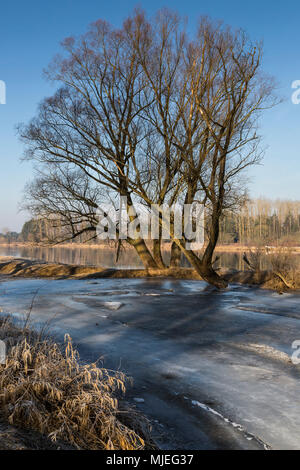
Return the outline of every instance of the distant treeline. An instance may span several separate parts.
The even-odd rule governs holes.
[[[227,211],[223,214],[220,226],[220,233],[219,244],[226,244],[237,243],[244,244],[263,244],[274,245],[278,244],[291,245],[300,245],[300,201],[278,200],[260,199],[252,200],[243,206],[242,211],[236,212]],[[21,233],[12,232],[6,228],[0,235],[0,243],[28,242],[35,243],[44,242],[48,239],[53,237],[59,228],[52,225],[50,220],[36,220],[32,219],[24,224]],[[75,243],[85,243],[86,239],[83,234],[74,240]],[[97,239],[90,241],[94,244],[97,243]]]
[[[242,244],[273,244],[296,245],[300,244],[300,201],[280,200],[271,200],[262,198],[253,200],[248,203],[237,213],[230,212],[224,213],[221,222],[219,243],[227,243],[238,242]]]

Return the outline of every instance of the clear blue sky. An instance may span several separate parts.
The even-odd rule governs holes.
[[[91,22],[99,18],[103,18],[118,26],[138,3],[131,0],[54,0],[46,2],[39,0],[12,0],[1,3],[0,50],[0,80],[6,81],[7,91],[7,105],[0,105],[0,231],[4,226],[19,231],[27,215],[18,213],[18,204],[22,197],[22,188],[31,175],[30,163],[19,163],[23,149],[14,129],[17,123],[27,121],[35,114],[38,102],[45,96],[54,93],[52,86],[43,79],[42,71],[59,50],[59,43],[64,37],[83,33]],[[168,6],[187,16],[191,28],[195,25],[196,19],[200,14],[207,14],[216,19],[221,19],[235,27],[241,27],[247,31],[253,39],[263,39],[265,47],[264,70],[275,76],[281,87],[281,92],[287,99],[285,103],[265,114],[262,129],[268,149],[263,165],[251,170],[250,194],[255,197],[262,196],[273,198],[300,199],[300,166],[299,149],[300,105],[293,105],[291,101],[291,83],[295,80],[300,80],[300,1],[292,0],[280,1],[252,0],[247,2],[232,0],[214,0],[213,2],[196,0],[164,0],[164,2],[142,0],[138,4],[151,14],[163,6]]]

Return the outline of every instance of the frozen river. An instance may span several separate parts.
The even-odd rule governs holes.
[[[0,245],[0,256],[7,256],[15,258],[24,258],[46,262],[68,264],[86,266],[100,266],[104,268],[121,268],[129,269],[142,268],[143,266],[135,251],[129,248],[121,251],[119,261],[116,263],[116,252],[114,248],[96,247],[89,247],[88,245],[76,246],[63,246],[65,245],[51,247],[39,246],[8,246]],[[232,268],[240,270],[244,270],[247,266],[243,260],[243,251],[237,251],[227,252],[218,251],[217,255],[219,259],[214,266],[219,267]],[[261,269],[266,269],[270,268],[270,261],[267,255],[261,256]],[[168,265],[171,252],[170,251],[163,249],[163,257]],[[297,263],[300,269],[300,253],[294,253]],[[182,258],[182,266],[186,267],[190,266],[186,259]]]
[[[279,294],[259,289],[233,285],[226,291],[218,292],[199,281],[144,279],[56,280],[18,279],[1,279],[0,284],[0,306],[4,312],[9,312],[21,317],[27,313],[35,295],[31,321],[41,324],[51,320],[50,330],[61,340],[65,332],[71,335],[84,360],[95,360],[101,356],[104,367],[121,369],[134,378],[134,386],[128,392],[128,399],[143,398],[135,405],[150,418],[153,424],[153,436],[162,448],[177,449],[246,449],[270,447],[276,449],[300,449],[300,418],[299,391],[300,365],[294,365],[291,360],[293,342],[300,339],[300,294]]]

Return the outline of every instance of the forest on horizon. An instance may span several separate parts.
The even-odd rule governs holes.
[[[234,243],[245,244],[265,244],[291,246],[296,246],[300,244],[300,201],[284,200],[273,200],[265,198],[259,198],[248,201],[239,211],[225,211],[221,219],[219,244],[230,244]],[[0,234],[0,244],[21,242],[38,243],[44,242],[48,239],[49,232],[55,230],[48,220],[32,219],[24,223],[20,233],[11,231],[9,228],[3,228]],[[86,240],[86,236],[82,235],[74,239],[72,243],[82,243],[103,244],[103,242],[96,239],[89,241]]]

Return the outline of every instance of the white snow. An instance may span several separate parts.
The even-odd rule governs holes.
[[[111,310],[118,310],[123,304],[120,302],[105,302],[104,301],[103,306]]]

